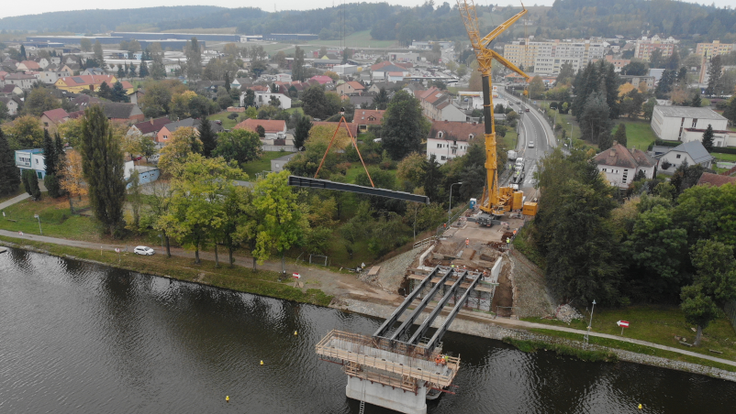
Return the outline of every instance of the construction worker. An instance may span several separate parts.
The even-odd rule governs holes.
[[[466,239],[465,243],[467,248],[469,245],[469,238],[466,238]]]
[[[507,237],[506,241],[508,245],[509,243],[510,245],[510,238]]]

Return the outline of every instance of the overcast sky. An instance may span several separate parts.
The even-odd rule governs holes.
[[[174,2],[162,0],[127,0],[123,2],[117,2],[93,0],[76,0],[72,2],[53,0],[39,0],[29,3],[10,0],[3,0],[0,9],[0,17],[16,16],[30,14],[29,11],[40,11],[47,12],[86,9],[118,9],[122,3],[125,8],[132,8],[162,6],[172,6]],[[341,0],[313,0],[309,1],[299,0],[267,0],[255,2],[246,2],[235,0],[177,0],[175,5],[211,5],[234,8],[256,5],[269,12],[276,10],[301,10],[330,7],[341,4]],[[733,4],[733,0],[699,0],[694,2],[704,4],[714,4],[719,7],[724,7]],[[488,1],[480,0],[475,3],[481,5],[495,4],[502,5],[519,5],[519,1],[501,0]],[[414,6],[424,3],[424,0],[382,0],[392,4]],[[527,0],[526,4],[530,6],[535,4],[551,6],[554,0]],[[363,0],[370,3],[382,2],[380,0]],[[437,6],[445,1],[435,0]],[[448,1],[453,6],[456,1]]]

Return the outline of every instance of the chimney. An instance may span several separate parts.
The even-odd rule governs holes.
[[[150,120],[151,125],[154,125],[154,119],[152,116]]]

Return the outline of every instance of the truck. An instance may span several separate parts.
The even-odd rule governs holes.
[[[515,164],[514,169],[523,171],[525,168],[525,160],[522,158],[517,158],[515,162]]]
[[[510,161],[514,161],[515,160],[518,158],[518,153],[514,150],[509,150],[507,154]]]

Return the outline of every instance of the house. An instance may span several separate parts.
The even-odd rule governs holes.
[[[167,117],[162,117],[155,119],[151,118],[150,120],[138,123],[131,126],[126,134],[128,136],[136,135],[140,135],[155,138],[158,132],[165,126],[171,123],[171,120]]]
[[[418,98],[423,109],[423,114],[432,120],[441,121],[446,121],[461,122],[466,121],[466,116],[464,112],[452,104],[452,97],[446,92],[442,91],[436,87],[432,87],[426,91],[414,93],[417,98]]]
[[[22,61],[17,65],[16,70],[20,72],[33,71],[41,71],[42,69],[37,62],[28,60],[24,60],[26,61]]]
[[[731,184],[736,185],[736,177],[732,177],[725,175],[714,174],[706,172],[704,172],[701,176],[697,184],[698,185],[709,185],[717,187],[727,184]]]
[[[682,164],[685,162],[689,165],[701,164],[704,168],[710,168],[714,157],[710,155],[700,141],[692,141],[682,144],[672,149],[666,153],[660,158],[658,166],[663,172],[671,174]]]
[[[37,79],[34,75],[25,74],[21,73],[13,73],[6,76],[4,81],[6,87],[9,85],[14,85],[18,87],[23,90],[30,90],[33,86]]]
[[[596,155],[593,160],[597,164],[598,170],[605,174],[606,178],[610,185],[622,189],[627,189],[635,179],[639,171],[643,171],[646,178],[650,179],[654,177],[656,173],[657,160],[637,149],[629,150],[624,146],[614,141],[612,147]]]
[[[44,128],[44,129],[48,130],[50,134],[52,134],[57,131],[59,125],[65,122],[69,119],[69,114],[65,110],[61,108],[57,108],[57,109],[46,111],[41,116],[40,120]]]
[[[633,86],[641,91],[642,90],[648,91],[653,89],[655,85],[655,77],[651,76],[624,75],[623,75],[621,75],[620,78],[625,83],[629,83]]]
[[[18,110],[19,106],[18,102],[8,96],[0,96],[0,102],[2,102],[6,107],[8,111],[8,115],[11,116],[15,116],[18,114]]]
[[[713,129],[713,146],[717,147],[736,146],[736,132],[725,129],[726,130],[719,130]],[[684,128],[681,141],[683,142],[698,141],[702,142],[702,138],[707,129],[701,128]]]
[[[701,107],[661,106],[654,106],[651,123],[651,126],[657,137],[663,140],[682,141],[685,128],[704,129],[709,125],[715,130],[727,130],[728,119],[718,114],[709,108]]]
[[[431,129],[427,139],[427,157],[429,160],[433,154],[437,162],[443,164],[455,158],[465,155],[472,141],[475,137],[484,136],[484,125],[479,123],[473,123],[449,121],[433,121]]]
[[[231,89],[241,90],[242,87],[245,86],[249,85],[251,83],[250,79],[246,78],[235,78],[231,83]]]
[[[292,82],[292,75],[287,73],[279,73],[275,75],[275,81],[278,82],[283,82],[288,83]]]
[[[15,165],[21,170],[34,170],[38,179],[42,180],[45,176],[45,169],[46,169],[44,161],[43,150],[38,148],[36,149],[24,149],[15,151]]]
[[[283,109],[287,109],[291,108],[291,98],[283,94],[278,93],[264,92],[255,92],[255,103],[256,107],[260,107],[264,105],[269,105],[273,97],[279,100],[279,108]],[[244,106],[245,92],[240,97],[240,102],[241,106]]]
[[[55,84],[56,88],[68,92],[79,93],[85,90],[95,91],[98,90],[102,83],[106,83],[111,89],[118,80],[114,75],[81,75],[79,76],[75,76],[63,77],[57,80]],[[128,95],[133,92],[133,85],[126,81],[121,82]]]
[[[247,119],[234,126],[232,130],[243,129],[253,132],[257,132],[257,127],[262,126],[265,131],[265,136],[260,139],[265,140],[285,139],[287,129],[285,121],[281,120],[271,120]]]
[[[382,82],[380,83],[373,83],[367,90],[368,93],[373,93],[377,94],[380,93],[380,89],[382,88],[389,92],[395,88],[396,84],[394,83]]]
[[[354,81],[349,81],[336,86],[336,92],[341,95],[358,95],[362,94],[365,90],[364,86],[358,82]]]
[[[156,134],[154,140],[160,147],[167,143],[172,133],[181,128],[186,127],[194,128],[195,135],[199,135],[200,119],[187,118],[179,121],[169,123],[160,128]],[[213,122],[210,126],[213,132],[218,133],[224,131],[221,125]]]
[[[144,115],[138,105],[132,103],[112,102],[108,102],[102,101],[98,105],[102,106],[104,114],[109,120],[117,122],[140,122],[144,120]]]
[[[374,125],[381,126],[383,116],[386,111],[382,110],[355,109],[352,123],[358,125],[358,131],[362,133],[366,131],[370,125]]]
[[[333,83],[333,79],[328,76],[321,75],[317,75],[309,79],[310,83],[312,81],[319,83],[321,85],[330,85]]]

